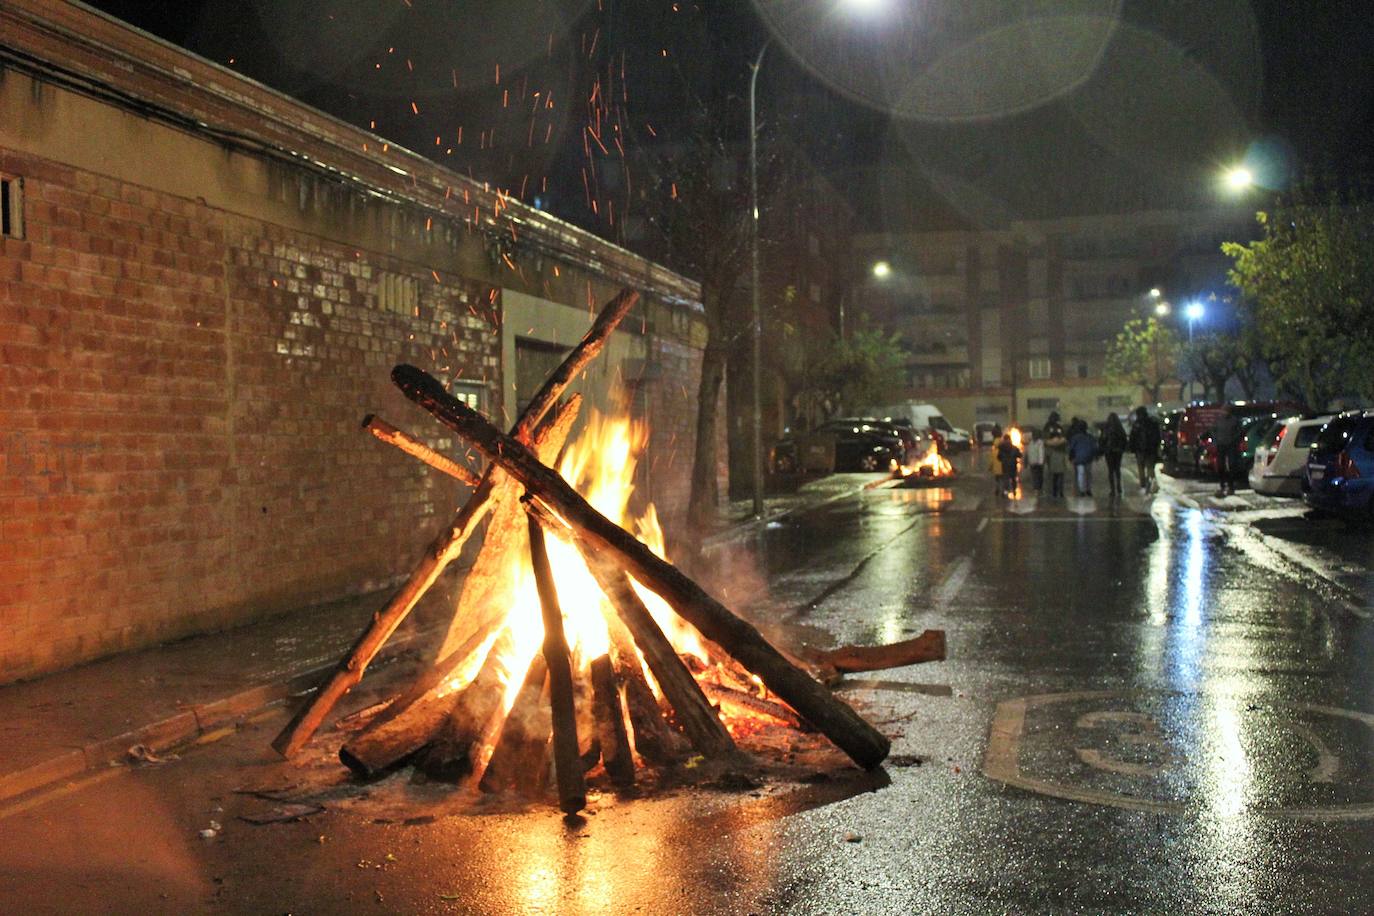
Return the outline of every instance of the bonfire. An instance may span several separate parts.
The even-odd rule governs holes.
[[[448,393],[440,381],[412,366],[396,366],[392,378],[401,390],[489,461],[480,476],[375,416],[363,421],[370,433],[475,488],[449,527],[441,531],[413,572],[272,745],[289,758],[304,747],[400,623],[486,518],[482,549],[466,578],[440,657],[347,739],[338,755],[360,777],[374,778],[409,762],[433,778],[486,791],[541,790],[551,775],[561,809],[571,814],[585,805],[585,775],[598,764],[616,786],[632,786],[643,766],[671,766],[687,760],[740,761],[746,757],[735,740],[765,723],[820,733],[863,769],[877,767],[889,753],[889,740],[828,689],[817,677],[944,657],[943,633],[934,630],[894,647],[847,647],[803,659],[785,654],[669,562],[654,506],[632,518],[630,507],[635,464],[648,438],[645,425],[627,418],[591,416],[577,442],[563,448],[580,406],[578,395],[560,400],[567,385],[593,359],[638,297],[627,289],[606,306],[587,334],[532,400],[507,436]]]

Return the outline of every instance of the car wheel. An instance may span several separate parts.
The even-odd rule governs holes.
[[[880,460],[877,455],[870,453],[862,456],[859,461],[859,466],[862,471],[875,471],[879,469],[880,465]]]

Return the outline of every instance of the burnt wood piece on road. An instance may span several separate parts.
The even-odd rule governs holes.
[[[946,643],[944,631],[927,629],[920,636],[900,642],[875,646],[846,645],[832,650],[816,650],[809,653],[817,664],[831,667],[842,673],[853,673],[888,669],[932,661],[940,661],[946,659]]]
[[[403,392],[522,483],[529,494],[546,505],[596,551],[615,554],[626,571],[661,596],[681,616],[726,651],[863,768],[875,768],[890,751],[890,741],[810,675],[794,665],[765,640],[757,629],[731,612],[679,570],[655,554],[629,533],[597,511],[554,471],[542,464],[526,446],[503,434],[475,412],[449,395],[438,380],[414,366],[400,365],[393,369],[393,380]]]

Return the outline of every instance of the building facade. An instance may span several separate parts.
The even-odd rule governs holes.
[[[577,385],[591,407],[627,407],[650,420],[651,436],[639,483],[641,497],[654,499],[670,536],[686,511],[703,328],[698,285],[508,197],[85,7],[49,0],[15,0],[0,8],[0,177],[4,187],[0,271],[0,684],[184,634],[235,625],[305,605],[386,588],[407,573],[467,491],[359,431],[360,418],[371,411],[460,457],[464,449],[390,385],[390,368],[402,361],[424,367],[498,422],[508,422],[531,388],[588,327],[598,307],[626,286],[640,290],[641,303]]]
[[[1017,222],[1000,229],[861,235],[855,241],[856,260],[862,271],[881,261],[889,265],[884,277],[869,276],[859,289],[864,309],[886,327],[903,335],[913,355],[908,368],[909,397],[936,402],[955,425],[969,427],[978,421],[1041,424],[1050,411],[1096,419],[1141,403],[1144,392],[1109,381],[1105,368],[1108,346],[1129,319],[1151,315],[1161,301],[1171,305],[1171,317],[1187,331],[1183,308],[1189,301],[1214,299],[1224,293],[1228,260],[1220,251],[1222,241],[1248,241],[1256,235],[1253,214],[1245,208],[1208,211],[1162,211]]]

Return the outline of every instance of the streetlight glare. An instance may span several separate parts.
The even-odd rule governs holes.
[[[1190,303],[1186,306],[1185,315],[1190,321],[1195,321],[1200,320],[1203,316],[1205,311],[1204,306],[1200,303],[1195,301]]]
[[[1162,317],[1167,316],[1171,310],[1169,303],[1161,301],[1162,302],[1157,303],[1154,310],[1156,315]]]
[[[1162,294],[1161,290],[1157,287],[1152,287],[1149,291],[1150,298],[1155,299],[1159,299]]]
[[[882,279],[887,278],[891,273],[891,268],[889,263],[885,261],[878,261],[873,264],[872,269],[872,274],[875,278]]]
[[[1254,176],[1250,169],[1243,166],[1237,166],[1228,170],[1223,176],[1225,184],[1231,191],[1236,192],[1246,190],[1254,184]]]

